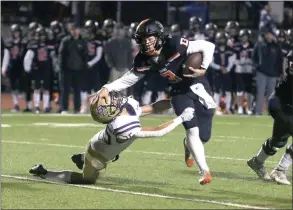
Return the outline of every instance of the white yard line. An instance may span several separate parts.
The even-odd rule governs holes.
[[[1,177],[6,178],[16,179],[19,180],[37,182],[42,183],[46,183],[64,186],[71,187],[83,188],[88,189],[102,191],[112,192],[125,194],[136,195],[141,196],[158,198],[174,200],[188,201],[195,202],[207,203],[224,206],[228,206],[241,208],[250,209],[273,209],[275,208],[268,207],[264,207],[247,205],[229,202],[225,202],[213,200],[209,200],[193,198],[186,198],[182,197],[172,196],[157,194],[148,193],[123,190],[107,188],[90,185],[83,185],[69,184],[65,184],[58,182],[51,181],[38,179],[34,179],[22,176],[5,175],[1,175]]]
[[[84,149],[86,147],[84,146],[73,145],[61,144],[56,144],[44,143],[30,142],[22,141],[18,141],[2,140],[2,143],[15,144],[20,144],[35,145],[50,146],[57,147],[76,148],[80,148]],[[124,151],[127,152],[135,153],[146,154],[160,155],[169,156],[183,156],[183,154],[170,153],[156,152],[147,151],[131,150],[128,149]],[[240,158],[224,157],[210,156],[206,156],[207,158],[212,159],[223,160],[242,161],[246,161],[249,159]],[[276,164],[278,162],[270,161],[265,161],[268,163],[272,163]]]

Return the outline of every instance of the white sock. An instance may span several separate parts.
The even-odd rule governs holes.
[[[258,153],[257,152],[256,158],[259,162],[264,163],[265,161],[269,156],[270,155],[267,155],[264,151],[262,146],[261,148]]]
[[[39,109],[40,103],[40,92],[35,90],[33,94],[34,107],[37,108],[38,107]]]
[[[82,107],[87,107],[87,101],[88,93],[86,92],[81,92],[81,101]]]
[[[164,100],[165,98],[165,92],[163,91],[159,91],[158,94],[157,100],[156,101]]]
[[[67,182],[65,183],[70,183],[71,179],[72,171],[48,171],[48,172],[45,176],[45,178],[56,181]]]
[[[142,96],[142,104],[145,105],[149,105],[151,102],[152,92],[150,91],[146,91]]]
[[[17,91],[13,91],[12,93],[12,97],[14,106],[17,105],[18,105],[19,101],[18,100],[18,92]]]
[[[219,108],[220,105],[220,94],[218,93],[214,93],[214,98],[215,102]]]
[[[27,102],[27,107],[28,109],[32,109],[32,101],[28,101],[30,102]]]
[[[189,150],[197,164],[201,171],[205,171],[203,172],[209,171],[209,168],[206,162],[204,147],[202,141],[200,140],[199,133],[199,129],[197,126],[186,131],[187,135],[186,141],[186,145],[187,145]]]
[[[292,159],[290,154],[289,153],[285,153],[281,159],[277,167],[278,170],[287,171],[288,171],[289,168],[292,164]]]
[[[230,110],[231,106],[231,102],[232,98],[231,92],[225,92],[225,96],[226,110]]]
[[[49,101],[50,97],[50,96],[48,91],[44,91],[43,94],[43,109],[49,108],[50,103],[50,99]]]

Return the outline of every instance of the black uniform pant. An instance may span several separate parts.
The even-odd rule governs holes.
[[[28,72],[24,72],[24,84],[25,98],[26,102],[28,102],[32,100],[32,74],[31,72],[27,73]]]
[[[175,112],[178,117],[186,108],[190,107],[195,109],[195,114],[194,118],[190,121],[186,122],[183,123],[184,128],[187,130],[196,127],[200,128],[199,129],[199,135],[202,142],[208,142],[211,136],[212,125],[212,121],[214,114],[214,109],[207,109],[199,100],[197,95],[191,91],[185,92],[180,93],[180,91],[172,90],[171,93],[172,99],[171,97],[171,102]]]
[[[89,94],[91,94],[92,89],[95,93],[96,92],[101,89],[102,85],[101,77],[99,72],[99,68],[98,70],[96,66],[95,68],[89,68],[84,74],[81,90],[88,93]]]
[[[290,136],[293,136],[293,107],[282,103],[280,99],[276,96],[274,92],[273,93],[269,99],[268,106],[269,112],[272,117],[273,117],[274,121],[272,135],[272,137],[267,140],[263,145],[263,148],[267,155],[273,155],[277,152],[278,148],[281,148],[285,146]]]
[[[74,100],[74,112],[78,112],[80,108],[81,102],[80,94],[82,85],[84,78],[84,71],[76,71],[68,69],[66,69],[60,73],[60,78],[61,98],[61,110],[64,111],[68,111],[69,102],[69,98],[70,88],[74,89],[73,90]]]
[[[17,91],[15,90],[21,91],[22,81],[23,83],[22,76],[22,68],[21,68],[17,66],[13,67],[11,67],[8,71],[7,77],[8,76],[12,91]]]

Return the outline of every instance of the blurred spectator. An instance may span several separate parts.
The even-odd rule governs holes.
[[[198,17],[194,16],[189,19],[189,30],[187,34],[186,33],[186,38],[191,41],[196,40],[205,40],[204,34],[202,33],[203,23],[202,19]]]
[[[260,16],[259,29],[261,32],[262,28],[266,27],[270,28],[274,35],[276,31],[277,30],[275,22],[271,15],[271,9],[269,5],[267,3],[261,11],[260,12]]]
[[[282,51],[283,57],[283,74],[285,73],[286,65],[286,58],[289,52],[290,48],[290,46],[287,41],[287,33],[286,31],[282,29],[278,29],[276,32],[278,44],[280,45]]]
[[[87,111],[87,95],[91,93],[92,89],[95,93],[96,92],[100,89],[102,85],[100,79],[99,71],[101,70],[98,65],[101,60],[103,52],[103,47],[102,42],[97,35],[98,26],[98,22],[97,22],[93,20],[88,20],[85,24],[85,28],[87,37],[88,57],[88,70],[86,73],[86,77],[84,77],[84,80],[81,95],[82,105],[80,113],[86,113]]]
[[[75,113],[79,112],[81,103],[80,94],[82,79],[85,75],[85,71],[87,71],[87,59],[88,53],[86,40],[81,37],[79,25],[78,27],[73,24],[68,28],[71,30],[69,35],[64,38],[61,42],[59,49],[59,53],[60,75],[61,97],[62,97],[61,102],[62,103],[61,107],[62,113],[67,113],[68,109],[68,103],[70,87],[74,88],[73,89],[74,95],[74,111]]]
[[[203,1],[189,1],[191,2],[187,2],[185,6],[179,8],[180,11],[186,13],[186,15],[182,15],[187,17],[182,19],[184,19],[184,21],[189,19],[193,16],[195,15],[201,19],[202,20],[202,24],[205,25],[205,24],[210,22],[209,17],[209,12],[207,4],[207,2]],[[184,28],[184,23],[183,26]]]
[[[48,34],[43,27],[39,27],[36,31],[36,44],[32,46],[26,53],[24,60],[24,69],[27,73],[32,72],[32,75],[34,83],[34,90],[33,95],[35,112],[38,113],[40,112],[40,108],[41,90],[42,88],[43,102],[43,106],[44,112],[49,113],[50,111],[50,96],[49,91],[51,86],[53,61],[55,60],[55,50],[54,45],[50,45],[48,38]],[[36,66],[36,68],[32,68],[33,66],[33,62]]]
[[[19,93],[21,90],[21,84],[23,79],[22,74],[23,76],[23,59],[25,51],[26,43],[24,42],[22,29],[21,29],[20,25],[14,23],[11,27],[11,37],[5,44],[4,55],[2,65],[2,76],[7,76],[9,79],[12,91],[12,96],[14,108],[10,111],[14,112],[18,112],[20,110],[19,105]]]
[[[209,23],[205,25],[204,34],[205,34],[205,38],[206,40],[211,42],[214,43],[215,43],[215,36],[217,32],[218,27],[217,26],[217,25],[213,23]]]
[[[173,38],[177,38],[182,36],[182,32],[181,28],[179,24],[174,24],[171,26],[171,30],[170,31]]]
[[[103,45],[105,46],[108,41],[112,38],[115,25],[116,25],[116,21],[115,21],[111,19],[108,19],[104,20],[101,33],[101,38],[103,41]],[[101,68],[100,75],[102,85],[106,84],[109,80],[110,70],[105,59],[105,55],[104,52],[100,62],[100,70]]]
[[[132,64],[133,59],[132,52],[132,44],[130,39],[126,37],[125,31],[123,30],[123,26],[121,23],[117,23],[114,29],[113,36],[108,42],[105,46],[105,58],[108,65],[111,70],[110,71],[110,76],[109,80],[110,82],[114,81],[119,78],[123,75],[128,71]]]
[[[257,93],[256,98],[256,106],[255,115],[261,115],[263,110],[264,98],[266,92],[267,100],[273,91],[276,85],[278,77],[282,74],[282,52],[280,47],[277,43],[273,41],[273,32],[267,27],[262,29],[264,40],[262,41],[258,41],[255,46],[253,50],[252,56],[253,62],[256,68],[256,89]]]

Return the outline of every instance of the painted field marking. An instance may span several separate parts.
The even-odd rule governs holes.
[[[7,175],[1,175],[1,177],[5,178],[18,179],[16,180],[30,181],[35,182],[52,184],[70,187],[84,188],[87,189],[103,191],[119,193],[126,194],[142,196],[166,199],[177,200],[196,202],[207,203],[224,206],[229,206],[242,208],[247,209],[275,209],[270,207],[254,206],[241,204],[229,202],[224,202],[212,200],[199,199],[195,198],[186,198],[182,197],[172,196],[157,194],[141,192],[130,191],[124,190],[114,189],[89,185],[64,184],[63,183],[45,180],[28,178],[28,177],[19,176]]]
[[[44,143],[30,142],[16,141],[2,140],[2,143],[17,144],[37,145],[46,146],[60,147],[73,148],[83,148],[83,150],[86,146],[71,145],[65,144],[56,144]],[[162,155],[167,156],[183,156],[183,154],[170,153],[156,152],[147,151],[131,150],[128,149],[123,152],[137,153],[144,154]],[[210,159],[224,160],[243,161],[247,161],[247,159],[241,158],[224,157],[210,156],[205,156]],[[270,161],[265,161],[268,163],[272,163],[276,164],[278,162]]]

